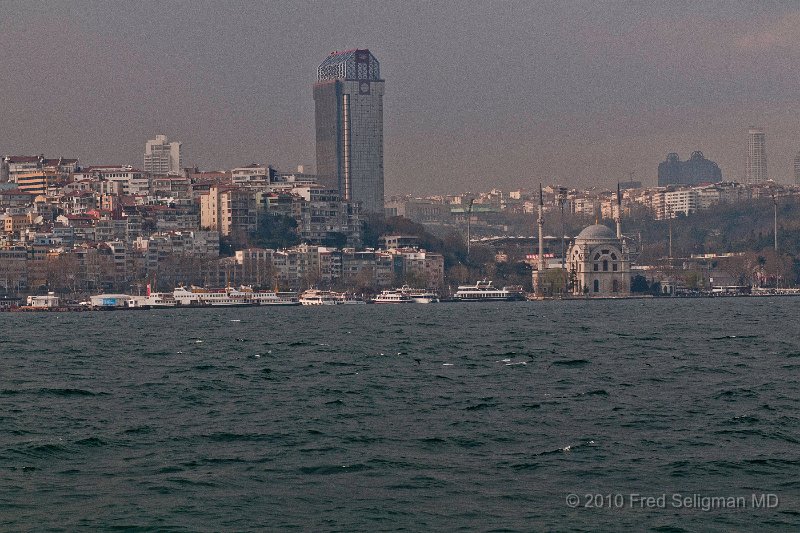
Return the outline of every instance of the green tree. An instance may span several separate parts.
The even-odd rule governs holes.
[[[649,291],[650,285],[645,277],[641,275],[637,275],[632,278],[631,283],[631,293],[645,293]]]
[[[259,247],[275,249],[289,248],[300,243],[300,239],[298,235],[297,228],[298,224],[294,218],[284,215],[278,215],[266,213],[260,217],[257,230],[250,234],[251,244]]]

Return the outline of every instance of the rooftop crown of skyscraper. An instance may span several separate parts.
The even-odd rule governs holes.
[[[368,49],[353,49],[344,51],[334,51],[319,65],[317,73],[317,81],[324,81],[336,79],[359,80],[382,81],[380,75],[380,63]]]

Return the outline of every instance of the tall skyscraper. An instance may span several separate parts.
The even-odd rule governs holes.
[[[766,147],[765,134],[763,128],[751,127],[748,133],[748,147],[746,163],[745,176],[746,183],[751,184],[761,183],[768,180]]]
[[[794,176],[795,184],[800,184],[800,152],[798,152],[793,161]]]
[[[181,150],[182,143],[178,142],[167,142],[167,137],[164,135],[156,135],[155,139],[146,141],[144,157],[144,166],[143,171],[159,175],[165,175],[170,174],[177,175],[181,173],[183,165]]]
[[[315,104],[317,177],[320,183],[338,191],[345,200],[361,202],[364,212],[384,213],[383,107],[384,81],[380,76],[380,66],[378,60],[366,49],[354,49],[342,52],[333,52],[319,65],[313,91]]]

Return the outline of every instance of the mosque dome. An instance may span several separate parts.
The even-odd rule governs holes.
[[[584,228],[576,238],[576,240],[597,240],[616,239],[616,235],[614,231],[605,225],[597,224]]]

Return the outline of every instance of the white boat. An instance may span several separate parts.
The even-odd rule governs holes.
[[[174,307],[178,304],[172,292],[150,292],[144,296],[131,296],[129,302],[129,307],[134,308],[151,308]]]
[[[414,303],[410,296],[398,288],[392,290],[383,290],[374,300],[374,304],[395,304]]]
[[[313,289],[305,290],[300,296],[299,299],[300,304],[308,306],[325,305],[337,305],[339,302],[336,294],[330,291],[325,291]]]
[[[178,306],[237,306],[254,305],[247,292],[243,292],[230,287],[218,289],[209,289],[191,286],[190,288],[180,287],[176,288],[173,292],[173,296]]]
[[[344,292],[346,293],[333,293],[337,299],[337,304],[342,305],[362,305],[367,303],[364,300],[359,298],[352,294]]]
[[[493,287],[492,282],[487,280],[477,281],[474,285],[467,285],[459,286],[457,291],[454,295],[455,299],[462,301],[501,301],[524,300],[525,296],[524,292],[521,287],[511,286],[501,288]]]
[[[421,303],[425,304],[430,303],[439,303],[439,297],[435,292],[425,289],[415,289],[405,285],[400,289],[402,292],[410,297],[413,303]]]
[[[242,294],[254,305],[301,305],[295,293],[278,293],[274,291],[254,290],[249,286],[241,286],[238,292]]]

